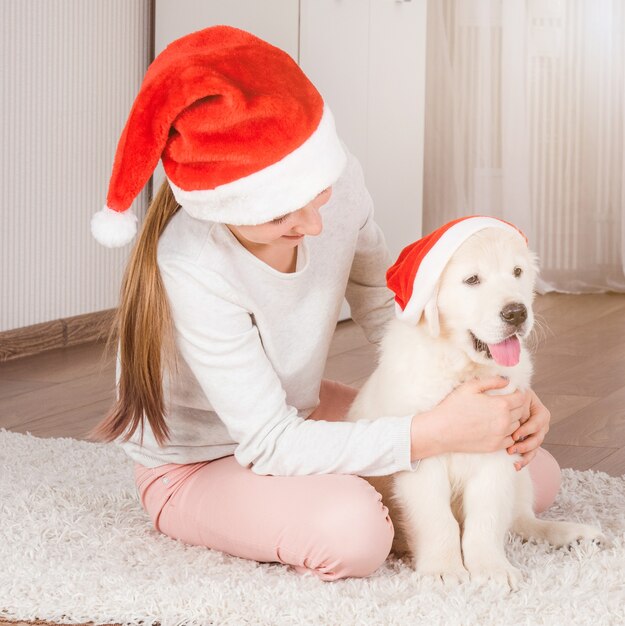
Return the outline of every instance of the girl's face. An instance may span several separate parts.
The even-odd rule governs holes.
[[[306,235],[316,236],[322,232],[322,220],[319,209],[330,200],[332,188],[328,187],[302,208],[265,223],[254,225],[227,225],[240,242],[247,247],[255,247],[267,245],[289,248],[295,247]]]

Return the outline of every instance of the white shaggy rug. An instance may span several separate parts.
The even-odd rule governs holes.
[[[612,546],[603,549],[590,544],[557,551],[545,544],[522,544],[518,538],[510,538],[506,548],[511,561],[525,573],[520,590],[510,594],[495,586],[473,584],[451,587],[417,577],[406,561],[391,559],[371,577],[327,583],[277,564],[256,564],[202,548],[185,546],[155,532],[139,504],[132,479],[132,464],[116,446],[81,442],[70,439],[42,439],[1,430],[0,435],[0,618],[19,620],[41,619],[63,623],[87,622],[173,626],[310,624],[315,625],[509,625],[620,625],[625,623],[625,477],[615,478],[599,472],[563,470],[563,486],[555,506],[544,517],[582,521],[600,525]]]

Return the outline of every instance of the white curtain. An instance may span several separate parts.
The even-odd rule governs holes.
[[[424,200],[424,233],[460,215],[477,214],[492,215],[511,221],[524,230],[541,260],[541,289],[574,292],[625,291],[625,126],[624,122],[625,46],[625,0],[430,0],[428,6],[428,31]]]

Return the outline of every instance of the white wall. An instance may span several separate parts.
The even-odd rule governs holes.
[[[339,134],[362,164],[368,189],[374,201],[376,221],[383,231],[392,257],[396,257],[401,249],[421,236],[424,132],[426,29],[426,0],[410,0],[406,2],[391,0],[300,0],[300,65],[328,102],[335,116]]]
[[[0,222],[0,331],[114,307],[117,303],[120,281],[129,247],[113,251],[98,245],[89,233],[90,216],[104,205],[115,147],[148,63],[150,18],[148,0],[109,0],[105,2],[78,0],[2,0],[2,18],[0,22],[0,52],[3,67],[0,76],[0,147],[0,188],[3,192],[2,218]],[[140,216],[144,213],[143,197],[133,207]]]
[[[158,54],[170,42],[191,32],[215,25],[226,24],[246,30],[287,52],[294,60],[298,60],[298,42],[299,0],[155,0],[155,53]]]

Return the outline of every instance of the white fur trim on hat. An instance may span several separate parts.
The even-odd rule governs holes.
[[[346,163],[346,156],[336,133],[334,119],[328,107],[324,105],[324,111],[318,127],[303,144],[279,161],[250,175],[209,190],[184,191],[168,180],[177,201],[191,216],[198,219],[237,225],[251,225],[263,223],[303,207],[322,191],[337,181]]]
[[[101,244],[107,247],[113,248],[123,246],[132,241],[137,231],[137,217],[131,209],[121,212],[110,209],[107,205],[94,214],[91,220],[91,232],[94,238]]]
[[[418,323],[425,308],[431,298],[435,295],[440,277],[451,258],[458,248],[472,235],[481,230],[488,228],[498,228],[514,233],[523,239],[523,236],[516,228],[499,219],[487,217],[472,217],[456,223],[447,230],[443,234],[423,258],[415,277],[412,294],[403,311],[396,303],[395,313],[398,318],[413,324]]]

